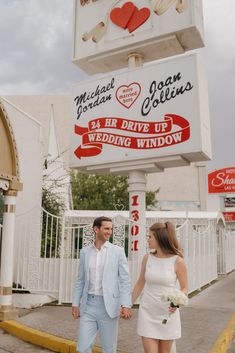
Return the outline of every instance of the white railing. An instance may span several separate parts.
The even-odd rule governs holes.
[[[217,258],[216,235],[216,222],[209,220],[207,225],[202,226],[196,230],[194,224],[189,219],[188,224],[188,244],[187,255],[185,257],[187,264],[189,276],[189,292],[196,290],[211,282],[217,278]]]
[[[122,211],[117,212],[111,211],[86,211],[77,213],[74,211],[62,218],[42,210],[41,218],[35,211],[21,216],[17,221],[14,281],[18,290],[28,290],[32,292],[38,292],[51,294],[61,302],[71,302],[73,284],[78,267],[81,247],[91,244],[93,240],[92,222],[94,218],[100,215],[105,215],[112,218],[114,224],[113,243],[125,248],[126,254],[130,253],[128,239],[129,229],[133,221],[128,219],[129,213]],[[210,217],[199,212],[197,217],[183,212],[179,213],[167,212],[150,212],[146,212],[146,236],[149,225],[155,222],[164,222],[168,220],[174,223],[177,229],[177,236],[183,250],[189,273],[189,286],[190,292],[198,289],[217,278],[218,273],[226,273],[235,268],[235,234],[230,231],[226,232],[223,224],[218,224],[216,217]],[[132,264],[129,258],[130,274],[134,271]]]
[[[14,262],[13,287],[18,290],[33,290],[39,288],[40,271],[39,270],[40,257],[41,239],[41,212],[40,208],[36,207],[29,211],[22,214],[16,216],[15,232],[14,243]]]
[[[235,255],[234,257],[235,251],[235,232],[234,230],[230,230],[227,234],[226,254],[227,259],[226,262],[227,264],[226,273],[230,272],[235,269]]]
[[[59,287],[59,302],[71,302],[72,295],[73,285],[79,264],[80,253],[80,249],[84,246],[89,245],[93,243],[94,235],[92,227],[92,223],[79,226],[76,219],[72,219],[67,218],[63,227],[64,231],[64,237],[62,238],[61,249],[61,255]],[[126,254],[128,254],[128,223],[126,219],[119,217],[118,222],[114,220],[113,229],[113,235],[111,241],[115,244],[122,247],[126,249]]]
[[[54,215],[42,209],[41,222],[41,246],[40,251],[39,274],[39,287],[41,291],[46,292],[57,295],[58,291],[58,285],[60,270],[61,251],[62,227],[62,218]]]
[[[230,272],[235,269],[235,255],[234,257],[235,249],[235,231],[230,229],[228,229],[225,231],[223,230],[218,233],[218,274],[225,274]]]
[[[189,291],[192,292],[211,282],[217,278],[217,257],[216,234],[216,219],[201,219],[191,219],[167,218],[177,225],[177,236],[183,249],[189,272]],[[60,302],[71,302],[73,284],[79,263],[79,250],[76,246],[77,242],[75,232],[80,233],[80,247],[90,244],[93,239],[93,233],[91,229],[91,225],[87,226],[73,227],[71,228],[65,227],[66,239],[70,239],[69,243],[63,245],[65,252],[61,268],[61,282],[64,285],[60,288],[59,299]],[[127,218],[121,218],[117,221],[114,217],[114,236],[113,240],[115,244],[115,227],[122,220],[122,227],[120,233],[124,239],[128,239],[128,232],[132,222]],[[166,221],[167,219],[153,217],[149,214],[147,221],[148,225],[158,221]],[[133,273],[132,263],[129,258],[130,275]],[[81,221],[85,222],[84,218],[76,221]],[[75,222],[74,216],[72,221]],[[89,229],[88,234],[86,229]],[[125,248],[128,249],[128,244]]]

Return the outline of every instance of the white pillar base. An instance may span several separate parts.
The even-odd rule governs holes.
[[[15,217],[15,209],[16,197],[12,195],[4,195],[4,201],[3,224],[2,234],[1,255],[1,261],[0,284],[0,321],[14,319],[18,316],[18,311],[13,307],[12,302],[12,289],[13,275],[14,253],[14,239]]]
[[[18,310],[11,305],[12,306],[0,306],[0,321],[13,320],[17,318],[18,318],[19,314]]]

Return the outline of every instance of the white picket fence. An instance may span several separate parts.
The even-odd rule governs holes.
[[[231,229],[227,229],[227,231],[226,232],[222,232],[222,234],[217,234],[218,258],[218,274],[225,274],[230,272],[235,269],[235,231]]]
[[[35,220],[36,214],[26,215],[18,223],[17,232],[18,240],[16,240],[14,282],[17,290],[28,290],[32,292],[49,293],[61,302],[71,302],[73,283],[79,264],[80,248],[92,243],[94,235],[91,227],[94,218],[103,215],[113,218],[114,228],[112,242],[125,248],[127,256],[130,252],[128,238],[129,228],[132,224],[128,217],[128,212],[122,211],[70,211],[61,218],[42,210],[40,222]],[[147,211],[146,216],[146,237],[149,225],[155,222],[170,221],[174,223],[177,228],[177,236],[184,252],[184,256],[187,263],[189,275],[189,291],[193,292],[216,279],[218,274],[227,273],[235,268],[235,234],[231,231],[226,229],[222,220],[218,221],[216,213],[156,212]],[[41,237],[36,241],[34,232],[39,226],[41,230]],[[129,257],[130,274],[134,272],[133,264]]]

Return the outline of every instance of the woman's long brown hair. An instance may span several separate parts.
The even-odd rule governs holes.
[[[183,258],[183,254],[181,249],[180,249],[178,241],[176,235],[176,231],[174,226],[171,222],[168,222],[164,223],[154,223],[149,229],[152,233],[159,245],[162,251],[169,254],[178,255]],[[157,253],[156,250],[155,253]]]

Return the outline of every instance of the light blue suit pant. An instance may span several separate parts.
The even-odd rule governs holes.
[[[117,345],[118,323],[118,317],[113,319],[109,317],[105,308],[103,297],[89,294],[88,296],[86,310],[84,314],[80,318],[78,336],[78,344],[77,349],[79,353],[92,353],[92,347],[94,343],[97,332],[99,332],[101,341],[102,349],[103,353],[116,353]]]

